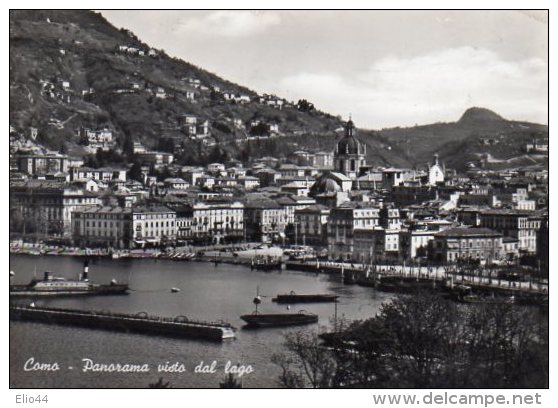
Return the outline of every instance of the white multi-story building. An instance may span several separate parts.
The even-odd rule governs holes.
[[[175,242],[176,236],[176,212],[165,206],[153,206],[151,207],[136,207],[132,209],[132,240],[136,246],[153,245],[158,245]]]
[[[170,189],[179,190],[185,190],[189,188],[190,184],[186,181],[181,178],[168,178],[164,180],[164,184],[166,188]]]
[[[260,181],[257,177],[249,176],[242,176],[237,179],[239,184],[245,188],[247,190],[252,190],[258,188],[260,185]]]
[[[244,215],[246,231],[246,235],[251,239],[263,242],[270,242],[274,240],[283,240],[285,237],[285,228],[288,222],[288,216],[285,208],[279,205],[276,201],[270,200],[259,200],[250,202],[245,205],[245,211]]]
[[[198,202],[193,204],[179,207],[176,209],[177,217],[177,235],[178,239],[200,241],[208,241],[214,243],[219,243],[223,241],[234,241],[242,239],[244,235],[244,205],[240,202]]]
[[[354,231],[358,229],[361,230],[370,230],[379,227],[380,219],[380,208],[368,206],[361,204],[348,203],[336,208],[331,209],[328,221],[328,245],[329,255],[334,258],[352,259],[352,254],[354,250]]]
[[[94,152],[98,149],[107,150],[112,146],[113,142],[113,135],[111,130],[107,128],[95,130],[90,129],[86,128],[81,128],[78,134],[82,139],[87,141],[88,149]]]
[[[70,173],[72,181],[80,181],[95,180],[109,182],[107,181],[119,180],[125,182],[127,179],[126,174],[126,170],[124,169],[111,168],[107,167],[97,169],[93,169],[88,167],[73,168]]]

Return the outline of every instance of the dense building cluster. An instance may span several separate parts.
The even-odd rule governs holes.
[[[357,138],[354,124],[350,119],[333,152],[297,151],[286,159],[269,157],[253,158],[248,162],[212,163],[204,167],[175,165],[171,154],[146,150],[139,142],[133,145],[134,157],[141,165],[140,173],[132,175],[132,164],[125,168],[104,167],[95,169],[84,166],[83,161],[60,153],[40,154],[21,152],[13,154],[11,164],[10,214],[12,235],[17,236],[64,240],[80,246],[123,248],[140,248],[186,244],[219,244],[249,241],[312,246],[326,251],[330,259],[363,262],[416,262],[452,263],[470,259],[483,263],[520,262],[527,261],[544,268],[548,266],[548,171],[535,168],[492,170],[472,168],[463,173],[447,168],[436,154],[431,163],[411,169],[369,166],[366,145]],[[182,123],[193,136],[206,134],[206,124],[186,115]],[[106,132],[81,129],[82,134],[92,143],[111,143],[113,137]],[[160,169],[165,169],[166,177],[160,177]]]

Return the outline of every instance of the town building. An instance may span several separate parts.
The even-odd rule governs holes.
[[[277,170],[280,174],[282,179],[288,178],[291,177],[304,177],[305,175],[305,170],[303,167],[293,164],[282,164]]]
[[[363,175],[359,176],[356,181],[357,187],[358,189],[369,190],[375,190],[379,189],[383,187],[382,178],[382,171],[371,171],[373,170],[367,172]]]
[[[298,210],[303,209],[311,205],[317,204],[315,200],[311,198],[303,196],[295,196],[288,195],[277,198],[275,201],[285,210],[287,224],[293,224],[295,220],[294,217],[295,211]]]
[[[113,135],[111,130],[107,128],[93,130],[88,128],[81,128],[78,132],[78,136],[80,137],[82,142],[86,145],[89,151],[93,153],[97,151],[97,149],[105,150],[109,150],[113,143]]]
[[[427,220],[408,220],[404,227],[399,231],[400,255],[403,260],[412,260],[418,258],[426,258],[428,254],[428,249],[429,243],[433,240],[436,233],[443,231],[452,227],[454,223],[450,221],[437,219],[429,219]]]
[[[227,176],[226,175],[226,167],[224,164],[220,163],[212,163],[208,165],[207,166],[207,170],[210,174],[215,175]]]
[[[177,238],[181,240],[197,242],[203,242],[215,244],[228,243],[242,240],[244,237],[244,205],[238,201],[212,202],[205,201],[176,207]]]
[[[392,230],[381,227],[377,227],[372,229],[355,229],[353,235],[353,253],[350,259],[363,263],[383,263],[386,261],[395,261],[399,259],[399,230]]]
[[[137,247],[156,246],[168,244],[171,245],[176,241],[176,212],[165,206],[137,206],[132,208],[132,234],[133,246]]]
[[[252,190],[257,189],[260,185],[260,181],[257,177],[249,176],[239,176],[237,180],[238,184],[245,188],[247,190]]]
[[[136,153],[136,156],[142,164],[152,165],[157,166],[168,165],[173,163],[174,158],[173,154],[165,152],[151,151],[146,151],[142,153]]]
[[[435,262],[444,263],[455,263],[459,261],[477,261],[490,263],[501,259],[503,247],[502,243],[503,235],[496,231],[486,228],[474,228],[462,227],[448,229],[435,234],[434,239],[430,242],[429,251],[429,259]]]
[[[537,249],[537,235],[541,227],[542,215],[528,211],[510,210],[502,209],[500,210],[497,209],[493,210],[480,211],[480,227],[489,228],[500,232],[504,235],[510,237],[517,238],[519,242],[519,252],[535,254]]]
[[[284,242],[285,238],[285,229],[288,223],[288,217],[285,208],[281,207],[275,200],[258,200],[245,203],[244,219],[247,238],[253,240],[261,242]]]
[[[415,204],[420,204],[432,200],[438,199],[438,191],[436,187],[428,186],[415,186],[411,187],[402,185],[391,187],[391,191],[389,195],[389,200],[397,207],[404,207]]]
[[[197,185],[197,179],[205,174],[205,170],[203,168],[199,167],[192,167],[186,166],[181,169],[181,173],[183,177],[183,179],[191,185]]]
[[[165,188],[175,190],[185,190],[189,188],[190,184],[186,181],[181,178],[168,178],[163,181]]]
[[[72,212],[99,206],[100,204],[97,194],[69,187],[62,183],[56,182],[33,180],[24,183],[11,186],[10,217],[17,217],[21,219],[20,232],[69,237],[72,231]]]
[[[115,180],[119,180],[125,182],[127,179],[127,172],[125,169],[121,169],[106,167],[95,169],[87,167],[80,167],[71,169],[70,176],[72,181],[84,181],[91,180],[104,181],[106,182]]]
[[[342,258],[343,259],[352,259],[352,254],[354,250],[354,231],[357,229],[372,229],[379,227],[380,215],[380,209],[376,207],[367,206],[366,203],[346,203],[338,207],[331,209],[328,221],[328,247],[329,255],[334,259]]]
[[[334,154],[331,152],[318,152],[313,155],[313,160],[311,164],[312,166],[322,170],[329,169],[334,169]]]
[[[415,171],[408,169],[390,168],[386,168],[382,170],[382,187],[389,190],[395,187],[403,185],[404,182],[411,180],[415,178]]]
[[[439,165],[438,154],[434,154],[434,164],[429,168],[428,173],[428,185],[434,186],[440,183],[444,182],[445,176],[444,177],[445,172],[443,166]]]
[[[31,175],[45,174],[51,172],[68,172],[71,168],[83,166],[83,160],[79,159],[74,159],[62,154],[55,153],[51,154],[19,154],[14,157],[17,163],[17,167],[20,172]]]
[[[303,246],[310,245],[320,247],[327,246],[327,223],[330,211],[327,207],[315,204],[302,209],[295,210],[294,215],[294,239],[292,240],[297,246],[300,242]]]
[[[75,244],[82,246],[96,246],[109,247],[121,249],[130,247],[133,234],[132,227],[132,209],[115,206],[110,207],[99,207],[80,210],[73,212],[72,217],[72,237]]]
[[[253,174],[260,180],[260,185],[263,187],[273,186],[277,184],[279,179],[281,178],[281,174],[273,169],[264,168],[257,171]]]

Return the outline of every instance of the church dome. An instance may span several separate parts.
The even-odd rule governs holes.
[[[345,134],[343,138],[338,142],[337,147],[337,153],[340,154],[352,154],[350,155],[364,154],[362,144],[358,141],[354,135],[354,124],[350,118],[345,127]]]
[[[340,192],[342,190],[340,186],[330,173],[326,172],[319,177],[312,186],[310,190],[310,195],[315,196],[320,194]]]
[[[337,146],[337,150],[339,154],[359,154],[360,150],[360,144],[356,138],[352,137],[344,137],[344,138],[340,140]]]

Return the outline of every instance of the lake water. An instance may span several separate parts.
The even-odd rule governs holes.
[[[263,297],[259,310],[263,312],[286,312],[286,306],[272,303],[270,297],[293,290],[299,293],[333,293],[339,296],[338,315],[351,319],[362,319],[374,316],[381,304],[389,299],[389,295],[355,285],[345,286],[336,277],[287,270],[270,272],[256,271],[244,266],[191,262],[176,262],[165,260],[99,260],[90,263],[89,274],[90,280],[97,283],[108,283],[114,278],[120,282],[128,282],[132,292],[126,296],[38,299],[34,301],[38,305],[134,313],[140,312],[167,317],[182,315],[192,318],[212,321],[223,320],[238,328],[236,339],[219,343],[114,332],[27,322],[10,322],[10,386],[20,388],[145,388],[161,376],[175,388],[216,388],[224,378],[224,367],[227,362],[252,367],[253,372],[242,376],[243,387],[278,387],[279,368],[271,362],[271,355],[284,351],[284,334],[291,331],[316,329],[320,326],[331,327],[333,323],[334,303],[291,305],[291,313],[303,308],[319,315],[319,324],[294,327],[245,330],[240,315],[253,312],[252,300],[258,286]],[[82,259],[67,257],[10,255],[10,270],[15,271],[12,283],[28,283],[34,276],[41,277],[46,269],[57,275],[75,279],[82,270]],[[83,359],[91,359],[96,363],[149,364],[150,373],[106,373],[82,372]],[[25,362],[31,357],[42,363],[58,363],[60,370],[56,372],[24,371]],[[181,373],[157,373],[158,364],[182,363],[187,371]],[[202,374],[193,371],[203,360],[205,365],[216,361],[216,373]],[[181,288],[179,293],[171,293],[171,287]]]

